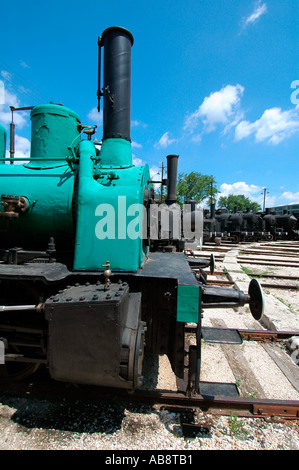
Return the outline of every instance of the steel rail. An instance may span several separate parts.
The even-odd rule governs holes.
[[[247,264],[258,265],[269,266],[286,267],[290,267],[299,268],[299,264],[293,264],[287,263],[275,262],[275,260],[271,260],[271,262],[260,261],[257,259],[254,260],[254,259],[251,260],[247,258],[242,259],[238,258],[237,259],[237,263],[242,264]]]
[[[298,251],[290,252],[282,252],[274,251],[274,250],[270,252],[271,251],[265,251],[255,250],[257,251],[252,250],[248,250],[244,249],[246,250],[239,250],[242,251],[242,256],[249,255],[253,255],[264,256],[262,255],[270,256],[270,254],[276,257],[291,258],[297,258],[298,260]]]
[[[297,285],[284,285],[278,284],[266,283],[262,283],[262,282],[260,283],[261,287],[278,289],[291,290],[298,290],[299,286]]]
[[[187,410],[191,408],[198,408],[208,413],[226,415],[234,414],[245,417],[276,417],[295,420],[299,419],[299,401],[291,400],[284,400],[256,398],[233,397],[211,396],[196,395],[188,396],[180,392],[167,391],[163,390],[146,391],[140,390],[129,396],[129,400],[135,400],[149,404],[158,404],[170,406],[183,406]]]
[[[277,284],[262,282],[260,282],[261,287],[263,287],[288,290],[298,290],[299,286],[294,284],[292,285],[288,284],[288,285]],[[232,281],[220,280],[207,280],[207,284],[210,285],[221,286],[223,285],[232,286],[236,283]]]
[[[289,276],[273,274],[252,273],[251,273],[247,273],[247,275],[251,277],[266,278],[274,278],[288,280],[295,280],[293,281],[299,280],[299,276]]]
[[[294,263],[298,262],[299,259],[298,255],[296,258],[298,259],[297,261],[292,259],[286,259],[289,257],[285,256],[283,261],[283,259],[275,259],[276,255],[268,253],[270,254],[268,255],[272,257],[271,258],[257,257],[259,258],[255,257],[241,255],[237,255],[237,260],[249,260],[249,261],[253,260],[257,261],[274,262],[278,261],[277,262],[281,263],[285,261],[287,263]]]
[[[225,328],[225,330],[229,330],[238,331],[242,338],[246,340],[263,341],[271,341],[275,340],[278,341],[282,341],[287,339],[293,336],[299,336],[299,330],[291,331],[264,330],[246,329],[241,329],[233,328],[235,329]],[[196,333],[196,327],[190,325],[186,325],[185,328],[186,333]],[[208,327],[211,329],[213,328]]]

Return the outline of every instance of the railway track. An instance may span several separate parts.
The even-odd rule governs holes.
[[[249,265],[251,267],[242,269],[249,279],[253,277],[257,278],[266,293],[286,291],[284,303],[290,302],[287,292],[294,292],[295,297],[299,295],[299,243],[276,243],[272,242],[239,246],[234,244],[233,248],[235,253],[234,262],[240,266]],[[234,397],[215,397],[207,403],[211,413],[224,413],[233,411],[239,416],[261,416],[266,415],[270,418],[277,419],[289,415],[290,419],[298,419],[298,401],[274,399]],[[290,375],[285,369],[285,364],[279,361],[271,349],[291,337],[298,336],[298,330],[281,331],[273,330],[237,328],[238,333],[244,341],[251,341],[260,342],[276,364],[288,377],[298,391],[298,380]],[[225,246],[214,248],[218,253],[217,271],[212,274],[208,271],[207,284],[225,286],[233,288],[235,282],[227,278],[228,273],[227,269],[221,269],[221,265],[230,250]],[[244,356],[235,349],[230,353],[227,345],[223,348],[227,359],[234,361],[234,353],[239,359],[244,360]],[[213,248],[204,245],[203,252],[207,258],[210,252],[214,252]],[[249,371],[248,376],[254,381],[253,374]],[[236,364],[235,370],[237,374],[241,371]],[[192,326],[187,328],[190,332],[194,332]],[[293,305],[293,312],[297,311]],[[211,319],[212,323],[218,321]],[[228,262],[232,263],[232,257]],[[289,273],[285,273],[287,267]],[[283,302],[283,298],[278,299]],[[193,253],[194,257],[198,255]]]
[[[153,389],[149,390],[138,390],[131,393],[122,390],[101,388],[89,386],[71,385],[57,382],[50,379],[46,370],[42,368],[42,371],[37,373],[29,380],[13,383],[0,383],[0,395],[8,397],[19,397],[55,401],[63,399],[73,401],[82,400],[86,401],[103,400],[111,400],[113,397],[128,402],[143,405],[159,406],[183,416],[187,413],[189,422],[191,416],[197,409],[213,415],[234,415],[240,417],[263,418],[274,421],[281,420],[299,420],[299,401],[235,396],[226,396],[219,394],[211,394],[211,384],[206,382],[200,382],[200,393],[191,395],[181,390],[186,388],[187,376],[184,381],[178,382],[178,390]],[[293,336],[299,336],[299,331],[279,331],[239,329],[238,333],[244,341],[250,341],[271,342],[284,341]],[[182,422],[184,430],[188,432],[203,432],[202,424]],[[222,390],[225,385],[235,386],[234,384],[213,383],[216,391]],[[196,328],[189,324],[186,328],[187,335],[194,333]],[[229,333],[232,329],[226,329]]]

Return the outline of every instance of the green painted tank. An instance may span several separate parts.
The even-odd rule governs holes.
[[[80,118],[73,111],[66,107],[54,104],[45,104],[34,107],[31,112],[31,140],[30,163],[26,166],[41,168],[58,166],[65,163],[65,158],[71,155],[70,147],[72,143],[78,136],[80,132],[78,126],[80,123]],[[50,160],[61,156],[61,162]]]
[[[143,237],[143,224],[147,218],[144,216],[146,196],[145,192],[150,183],[150,174],[148,164],[138,168],[133,165],[128,165],[131,146],[129,142],[120,143],[121,139],[112,139],[104,150],[97,158],[94,144],[88,140],[81,140],[79,148],[80,160],[78,178],[78,200],[76,237],[74,259],[74,270],[105,270],[106,263],[109,259],[111,269],[117,271],[136,271],[141,266],[148,251],[148,245]],[[93,161],[98,158],[99,164],[97,178],[94,177],[94,166]],[[116,159],[115,164],[108,166],[108,162],[112,163]],[[112,153],[109,158],[108,149]]]
[[[73,211],[75,185],[77,170],[76,166],[71,168],[65,159],[72,154],[71,145],[80,134],[78,127],[80,119],[74,112],[63,106],[51,104],[36,106],[31,112],[32,129],[31,134],[31,151],[29,163],[8,165],[1,165],[0,178],[1,195],[26,198],[27,210],[14,217],[9,218],[3,214],[4,206],[0,203],[0,237],[4,247],[19,246],[25,249],[35,249],[44,248],[48,242],[50,237],[54,237],[55,241],[59,248],[70,248],[74,242],[75,230],[75,219]],[[2,147],[4,132],[0,128],[0,153],[6,150]],[[6,225],[9,221],[9,231]]]
[[[7,135],[6,130],[0,123],[0,159],[1,159],[5,158],[6,146],[6,139]],[[0,164],[5,164],[3,163],[5,162],[0,160]]]
[[[36,170],[22,165],[1,165],[0,179],[1,194],[23,197],[29,203],[26,211],[9,220],[9,232],[6,228],[7,218],[1,215],[5,208],[0,204],[0,238],[4,247],[18,246],[27,249],[44,249],[52,235],[58,248],[70,247],[73,242],[74,232],[74,221],[72,208],[76,170],[71,170],[68,165],[52,168]]]

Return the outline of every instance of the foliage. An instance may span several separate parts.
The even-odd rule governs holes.
[[[248,197],[246,197],[243,195],[233,195],[231,194],[226,197],[222,196],[219,198],[218,205],[221,208],[226,208],[229,212],[233,212],[236,206],[238,211],[243,211],[247,209],[248,208],[254,211],[255,212],[257,212],[261,210],[261,206],[256,202],[251,201]]]
[[[238,419],[237,415],[232,415],[234,414],[230,413],[229,421],[229,425],[230,435],[240,439],[241,440],[243,440],[247,438],[249,433],[248,432],[245,428],[244,424],[240,421],[238,421]]]
[[[178,178],[177,189],[177,195],[179,204],[183,204],[187,200],[193,200],[199,203],[205,199],[211,197],[211,190],[212,188],[213,201],[215,204],[215,195],[219,192],[215,185],[215,180],[213,176],[206,175],[202,175],[201,173],[194,171],[188,174],[184,173],[179,174]]]

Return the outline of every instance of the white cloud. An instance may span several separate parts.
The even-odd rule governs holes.
[[[5,70],[2,70],[1,72],[1,76],[5,79],[4,80],[11,82],[12,80],[12,74],[9,72]]]
[[[133,160],[133,165],[138,166],[144,166],[145,164],[145,163],[142,159],[137,157],[133,155],[132,162]]]
[[[15,153],[14,157],[17,158],[25,158],[28,160],[24,161],[15,161],[15,164],[23,164],[30,159],[30,142],[27,138],[20,136],[16,134],[15,137]],[[6,157],[9,158],[10,156],[9,150],[6,150]],[[9,164],[9,161],[5,163]]]
[[[222,196],[226,197],[231,194],[236,195],[243,195],[251,200],[251,201],[256,202],[263,208],[263,197],[264,199],[263,187],[253,184],[249,184],[245,182],[237,182],[232,184],[224,183],[220,185],[220,191],[217,196],[217,200]],[[266,200],[266,207],[271,207],[275,206],[276,202],[276,196],[269,196],[267,193]]]
[[[99,113],[97,107],[93,107],[89,112],[87,116],[88,119],[92,121],[92,123],[94,123],[98,125],[101,125],[103,121],[103,112],[101,109]]]
[[[142,148],[142,145],[134,141],[132,141],[131,144],[132,148]]]
[[[21,59],[20,61],[20,65],[24,68],[31,68],[25,61]]]
[[[299,202],[299,192],[295,192],[295,193],[288,191],[284,192],[283,192],[279,199],[282,199],[286,201],[286,204],[298,204]]]
[[[3,105],[5,102],[5,90],[4,83],[1,79],[0,82],[0,105]]]
[[[146,128],[147,126],[148,125],[140,121],[136,120],[132,120],[131,122],[131,126],[134,127],[139,127]]]
[[[246,196],[246,197],[250,197],[251,195],[261,191],[263,188],[259,186],[252,184],[248,184],[245,182],[235,182],[237,183],[229,184],[225,183],[221,184],[220,189],[220,196],[227,196],[230,194],[238,195],[242,194]]]
[[[239,141],[254,134],[256,142],[262,142],[264,141],[276,145],[293,134],[299,132],[299,107],[297,107],[288,111],[282,111],[281,108],[277,107],[265,110],[261,118],[252,123],[248,121],[242,121],[236,126],[235,133],[235,140]]]
[[[17,135],[15,137],[15,147],[16,155],[18,152],[19,156],[29,157],[30,155],[30,142],[27,138]]]
[[[248,27],[250,25],[255,23],[260,19],[262,15],[266,14],[267,10],[267,6],[266,3],[261,3],[261,1],[259,0],[255,5],[252,13],[243,19],[242,23],[244,28]]]
[[[224,183],[220,185],[220,191],[217,195],[217,200],[222,196],[226,197],[231,194],[236,195],[243,195],[251,200],[251,201],[256,202],[263,208],[263,202],[264,196],[263,187],[253,184],[249,184],[245,182],[237,182],[232,184]],[[267,191],[266,196],[266,207],[270,208],[279,205],[295,204],[299,204],[299,192],[284,191],[280,196],[271,195],[271,191]]]
[[[176,139],[171,139],[169,136],[169,132],[165,132],[160,139],[155,145],[156,148],[165,148],[169,146],[173,143],[177,141]]]
[[[197,132],[193,139],[195,141],[200,141],[202,133],[209,133],[215,130],[218,125],[224,126],[224,133],[226,133],[231,127],[236,125],[242,118],[243,114],[240,108],[240,102],[244,91],[244,87],[238,84],[236,85],[227,85],[220,90],[212,93],[207,97],[205,97],[202,103],[197,110],[188,116],[185,121],[184,129],[191,133]],[[204,125],[203,130],[199,132],[202,124]]]
[[[184,130],[189,132],[192,141],[200,144],[203,135],[214,131],[220,126],[223,135],[227,134],[231,129],[235,128],[235,141],[239,141],[254,134],[256,143],[265,142],[275,145],[290,137],[294,134],[299,132],[299,104],[295,107],[289,110],[284,111],[279,107],[270,108],[265,110],[260,118],[253,122],[244,119],[244,113],[241,107],[241,101],[244,91],[244,87],[239,84],[235,85],[228,85],[204,98],[203,102],[196,111],[192,113],[185,119]]]
[[[10,92],[5,88],[4,91],[4,104],[0,104],[0,122],[5,126],[11,123],[12,114],[10,109],[10,105],[16,108],[20,107],[19,101],[16,95]],[[24,112],[19,111],[14,113],[14,121],[18,128],[21,128],[28,124],[28,120],[29,114]]]

